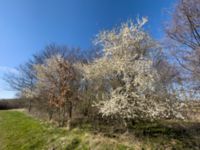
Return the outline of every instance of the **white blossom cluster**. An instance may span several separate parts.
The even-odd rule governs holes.
[[[37,92],[35,90],[27,89],[29,88],[24,88],[21,93],[21,97],[30,98],[31,99],[36,97],[37,96]]]
[[[46,59],[44,64],[39,64],[34,66],[35,71],[36,69],[37,81],[37,88],[44,90],[42,91],[46,90],[49,91],[49,88],[55,88],[58,83],[59,78],[60,79],[59,75],[60,75],[58,71],[59,67],[59,62],[63,62],[65,61],[59,54],[48,59]]]
[[[156,47],[156,44],[146,32],[142,30],[143,25],[147,22],[147,18],[142,18],[141,20],[137,20],[136,24],[130,21],[124,24],[122,24],[121,28],[108,31],[101,32],[96,38],[95,43],[101,46],[104,52],[104,56],[96,60],[92,63],[81,67],[86,79],[91,81],[94,87],[97,99],[95,106],[99,108],[99,112],[104,116],[117,116],[123,118],[129,118],[152,119],[170,117],[172,114],[177,116],[181,116],[174,108],[176,107],[175,104],[170,104],[173,102],[167,98],[162,99],[155,95],[156,92],[154,91],[156,82],[159,77],[156,71],[153,67],[153,62],[149,54],[152,49]]]

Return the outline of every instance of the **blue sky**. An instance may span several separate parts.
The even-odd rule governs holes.
[[[149,21],[146,27],[154,38],[159,39],[163,37],[163,23],[168,16],[165,12],[171,9],[176,0],[0,0],[0,98],[9,98],[14,96],[15,92],[13,91],[8,91],[8,88],[5,82],[1,79],[4,73],[10,71],[15,72],[14,68],[28,60],[31,56],[33,54],[39,51],[49,44],[53,43],[86,49],[91,46],[92,40],[98,32],[104,29],[110,29],[114,26],[119,25],[120,23],[129,19],[133,19],[139,16],[148,16]]]

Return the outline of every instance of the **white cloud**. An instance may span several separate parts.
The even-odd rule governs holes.
[[[0,66],[0,73],[13,73],[17,74],[18,72],[15,68],[4,66]]]
[[[18,72],[15,68],[4,66],[0,66],[0,99],[5,98],[14,98],[16,93],[16,91],[11,91],[9,86],[3,79],[4,74],[9,73],[19,74],[18,73]]]

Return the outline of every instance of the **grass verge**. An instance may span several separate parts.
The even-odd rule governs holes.
[[[24,111],[10,110],[2,110],[0,113],[0,150],[67,150],[122,150],[153,149],[151,150],[158,149],[195,149],[200,150],[200,123],[178,122],[166,122],[142,123],[134,125],[130,130],[130,133],[126,135],[119,134],[112,138],[104,135],[104,133],[94,132],[89,128],[75,128],[69,131],[63,128],[58,128],[48,123],[43,122],[28,115]]]

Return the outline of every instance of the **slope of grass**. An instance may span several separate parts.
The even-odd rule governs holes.
[[[69,131],[63,128],[58,128],[54,126],[29,116],[24,112],[16,111],[0,111],[0,150],[63,150],[118,150],[157,149],[196,149],[200,149],[200,123],[173,122],[142,123],[134,125],[130,128],[130,132],[127,136],[120,134],[115,136],[107,137],[111,133],[106,133],[93,132],[91,127],[74,128],[73,130]]]
[[[9,111],[1,110],[0,113],[0,150],[40,150],[44,149],[57,150],[73,150],[78,149],[82,150],[95,149],[103,149],[101,150],[114,148],[115,149],[124,149],[126,146],[111,141],[107,141],[105,137],[103,143],[100,142],[100,136],[95,139],[92,134],[80,129],[74,129],[70,131],[64,130],[66,129],[57,128],[49,124],[42,122],[27,115],[23,112],[15,111]]]

